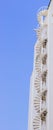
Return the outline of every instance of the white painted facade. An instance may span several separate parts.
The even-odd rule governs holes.
[[[49,52],[48,58],[48,62],[49,62],[48,66],[49,72],[49,98],[48,96],[49,100],[49,113],[48,111],[49,115],[49,130],[53,130],[53,0],[52,0],[48,11],[48,52],[49,50],[48,54]]]
[[[36,29],[37,35],[37,41],[34,47],[34,59],[33,70],[32,75],[30,81],[30,88],[29,105],[29,113],[28,126],[28,130],[53,130],[53,0],[51,0],[51,2],[49,7],[46,11],[46,9],[42,10],[40,10],[39,14],[38,12],[38,17],[39,27],[40,28]]]

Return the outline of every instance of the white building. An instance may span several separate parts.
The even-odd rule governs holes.
[[[28,130],[53,130],[53,0],[51,0],[51,1],[47,9],[43,8],[41,8],[38,14],[38,16],[39,28],[36,29],[37,35],[37,42],[34,47],[34,58],[33,71],[31,77],[30,86],[30,90],[29,107],[29,115],[28,126]]]

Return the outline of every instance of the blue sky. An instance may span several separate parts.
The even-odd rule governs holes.
[[[47,6],[49,2],[49,0],[21,0],[1,0],[0,3],[0,130],[27,130],[28,116],[28,108],[29,94],[30,80],[30,76],[32,71],[33,63],[34,45],[36,41],[36,34],[33,30],[37,25],[37,18],[36,14],[38,9],[43,6]]]

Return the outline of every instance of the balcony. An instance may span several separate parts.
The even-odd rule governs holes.
[[[44,81],[46,85],[46,81],[47,74],[47,70],[43,72],[42,77],[42,83],[44,83]]]
[[[45,90],[42,90],[41,95],[41,97],[42,101],[46,101],[47,89],[43,89]]]
[[[47,43],[47,39],[45,39],[42,43],[43,48],[46,48]]]
[[[42,58],[42,63],[44,66],[47,62],[47,54],[45,54]]]
[[[40,116],[42,121],[46,121],[47,111],[46,107],[41,113]]]

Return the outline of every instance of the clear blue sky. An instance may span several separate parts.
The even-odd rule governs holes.
[[[32,71],[33,63],[33,50],[36,39],[36,35],[34,31],[33,30],[37,25],[37,18],[36,13],[38,9],[42,6],[48,5],[49,1],[49,0],[11,0],[0,0],[0,130],[27,130],[28,116],[28,107],[29,95],[30,77]]]

